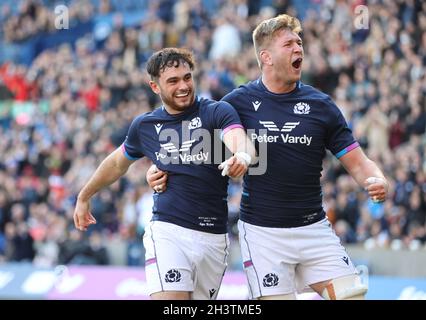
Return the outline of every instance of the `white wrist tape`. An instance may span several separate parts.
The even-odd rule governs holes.
[[[240,160],[245,163],[247,167],[251,164],[252,157],[248,154],[244,152],[237,152],[233,155],[239,160]],[[229,168],[229,164],[228,160],[230,159],[228,159],[223,162],[222,162],[220,166],[223,168],[222,171],[222,176],[226,176],[228,174]]]
[[[381,183],[385,184],[384,180],[382,178],[376,177],[370,177],[366,179],[366,181],[368,184]]]
[[[235,155],[238,159],[243,160],[246,164],[248,166],[251,164],[252,158],[250,155],[244,152],[238,152],[236,153],[235,154]]]

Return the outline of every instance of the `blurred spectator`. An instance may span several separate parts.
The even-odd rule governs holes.
[[[232,24],[230,19],[226,17],[218,17],[216,21],[216,27],[213,33],[212,38],[212,43],[209,55],[209,59],[218,60],[222,58],[236,58],[239,53],[241,49],[241,41],[238,29]]]
[[[62,264],[91,265],[104,265],[108,264],[109,260],[108,254],[103,242],[101,234],[95,231],[91,233],[88,240],[83,238],[82,234],[77,230],[72,229],[70,232],[69,239],[65,240],[60,249],[59,258],[59,263]]]

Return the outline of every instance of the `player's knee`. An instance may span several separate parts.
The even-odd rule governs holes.
[[[294,293],[289,293],[291,294],[273,295],[266,296],[262,296],[256,299],[260,300],[296,300],[296,297]]]
[[[329,300],[361,300],[365,299],[365,295],[369,287],[361,281],[361,277],[355,274],[351,275],[334,279],[329,282],[323,291],[321,295],[324,299]]]
[[[190,300],[190,292],[182,291],[160,291],[162,292],[157,292],[150,295],[151,299],[154,300]]]

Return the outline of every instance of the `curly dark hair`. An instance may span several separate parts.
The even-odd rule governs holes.
[[[181,48],[165,48],[161,50],[154,53],[149,59],[146,66],[146,70],[151,77],[151,80],[158,79],[160,73],[164,71],[166,67],[179,67],[180,63],[187,63],[192,71],[195,65],[193,54],[189,50]]]

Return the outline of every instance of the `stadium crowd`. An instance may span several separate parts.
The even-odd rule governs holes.
[[[113,14],[112,26],[102,38],[95,32],[80,37],[74,44],[63,43],[54,48],[42,51],[28,66],[11,61],[0,61],[0,261],[33,261],[36,265],[51,266],[60,263],[93,264],[110,264],[105,242],[119,238],[128,244],[128,265],[144,264],[141,238],[152,207],[151,191],[146,185],[145,174],[150,164],[147,160],[138,161],[123,179],[99,193],[92,202],[92,212],[98,222],[85,234],[74,229],[72,216],[77,192],[103,158],[123,142],[132,119],[138,114],[152,110],[160,103],[148,86],[144,65],[151,53],[163,47],[182,46],[192,49],[197,58],[196,76],[198,95],[218,99],[239,85],[260,75],[252,46],[251,32],[259,21],[280,13],[288,13],[302,18],[305,55],[302,81],[324,91],[333,97],[368,156],[379,164],[390,182],[391,197],[383,204],[372,203],[331,154],[324,159],[323,186],[324,207],[336,233],[344,243],[359,243],[367,248],[382,247],[398,250],[426,249],[426,4],[419,0],[325,1],[299,1],[299,5],[290,0],[255,1],[249,0],[209,1],[209,5],[200,0],[182,0],[142,1],[143,19],[136,24],[126,25],[115,0],[88,1],[68,1],[71,26],[101,16]],[[4,44],[16,44],[42,33],[62,32],[54,27],[54,1],[24,0],[17,9],[7,1],[0,9],[0,40]],[[241,190],[239,181],[232,181],[229,188],[229,213],[231,240],[236,246],[236,228]],[[368,29],[357,29],[354,24],[358,5],[365,5],[368,10]]]

